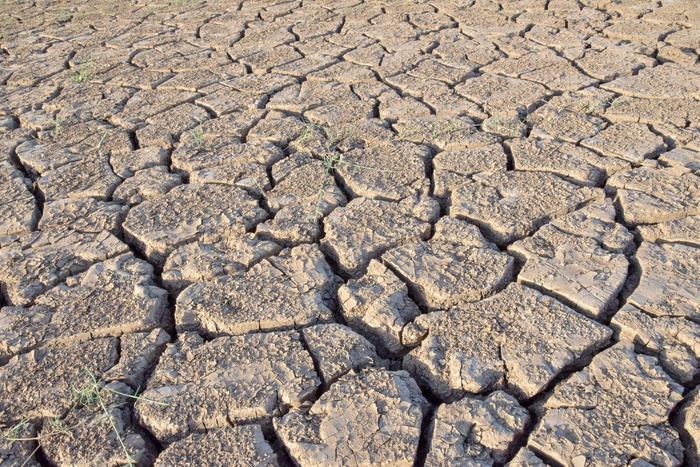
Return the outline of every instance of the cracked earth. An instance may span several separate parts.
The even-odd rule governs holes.
[[[383,465],[388,466],[700,466],[700,75],[700,6],[696,0],[295,0],[47,1],[1,0],[0,13],[0,426],[1,466]]]

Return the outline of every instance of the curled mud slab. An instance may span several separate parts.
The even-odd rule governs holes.
[[[700,8],[695,0],[342,0],[135,0],[117,5],[109,0],[0,0],[0,463],[4,466],[363,466],[694,466],[700,462],[700,57]]]

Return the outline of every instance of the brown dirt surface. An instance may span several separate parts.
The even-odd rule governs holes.
[[[0,0],[0,465],[16,467],[341,466],[688,467],[700,464],[700,7],[694,0]]]

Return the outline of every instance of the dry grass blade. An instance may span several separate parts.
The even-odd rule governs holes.
[[[18,441],[22,442],[37,441],[38,445],[21,466],[26,465],[40,448],[43,440],[51,437],[60,435],[91,423],[95,423],[94,419],[69,426],[65,426],[65,421],[72,412],[79,406],[90,407],[97,405],[104,414],[98,421],[108,421],[127,460],[127,465],[131,467],[135,465],[121,436],[114,419],[110,413],[110,409],[119,406],[108,406],[101,391],[107,391],[124,397],[155,404],[167,406],[166,402],[144,398],[138,395],[138,390],[132,395],[107,387],[102,386],[95,376],[89,369],[85,369],[82,374],[87,375],[88,379],[87,383],[81,387],[72,386],[69,403],[70,407],[65,415],[61,417],[48,418],[48,427],[40,435],[32,437],[19,436],[20,434],[30,423],[30,419],[25,419],[6,429],[2,436],[5,440],[13,442]]]

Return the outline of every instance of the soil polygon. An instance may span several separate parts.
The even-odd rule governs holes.
[[[475,224],[482,228],[487,238],[499,245],[503,245],[530,234],[539,227],[553,218],[569,213],[587,202],[603,198],[603,190],[577,186],[549,173],[510,171],[478,174],[473,177],[471,182],[453,191],[450,201],[450,215]]]
[[[215,278],[207,282],[198,282],[188,287],[178,296],[175,315],[178,330],[198,331],[207,335],[228,334],[243,334],[251,331],[285,329],[333,321],[331,306],[331,295],[338,284],[336,278],[316,245],[301,245],[284,251],[277,256],[266,259],[253,266],[248,270]]]
[[[421,1],[303,0],[186,0],[114,2],[0,0],[0,463],[4,466],[170,466],[181,465],[418,466],[689,466],[699,464],[700,301],[700,6],[696,0],[450,0]]]
[[[417,451],[422,420],[428,405],[416,384],[406,372],[368,371],[343,377],[318,399],[310,409],[294,409],[282,418],[275,421],[275,429],[293,459],[303,465],[325,463],[336,465],[352,462],[359,464],[390,465],[410,465]],[[307,449],[310,444],[315,449]]]
[[[325,219],[326,235],[321,242],[323,250],[332,257],[344,273],[353,276],[358,276],[362,274],[371,260],[393,247],[418,239],[427,239],[431,227],[429,222],[437,217],[438,206],[436,201],[428,198],[418,199],[408,198],[400,203],[362,198],[353,199],[347,206],[335,210]],[[363,229],[358,233],[358,227]]]
[[[574,464],[579,459],[585,459],[592,456],[607,464],[624,463],[637,459],[659,465],[679,466],[683,457],[683,449],[678,435],[668,422],[669,413],[682,398],[682,387],[673,381],[659,366],[653,357],[635,354],[631,345],[618,344],[595,357],[588,368],[576,374],[556,389],[544,404],[545,413],[528,442],[530,448],[562,463]],[[615,433],[614,438],[597,435],[601,433]]]
[[[477,394],[488,390],[502,388],[505,384],[520,397],[529,398],[538,394],[564,369],[597,350],[609,340],[611,333],[609,329],[585,318],[553,299],[519,285],[512,284],[502,292],[480,302],[460,304],[448,311],[440,311],[420,316],[403,330],[403,344],[420,345],[404,358],[404,366],[444,401],[454,401],[467,394]],[[554,327],[559,330],[556,336],[550,335],[550,330]],[[549,335],[545,341],[537,336]]]
[[[260,420],[281,414],[283,407],[297,406],[312,395],[319,382],[310,356],[302,346],[297,333],[293,332],[261,333],[219,338],[206,343],[196,334],[182,333],[178,342],[168,345],[148,383],[148,389],[142,393],[143,399],[136,403],[135,410],[140,420],[161,442],[170,443],[183,438],[190,433],[226,427],[229,420],[235,423]],[[148,403],[145,399],[168,402],[167,406]]]

